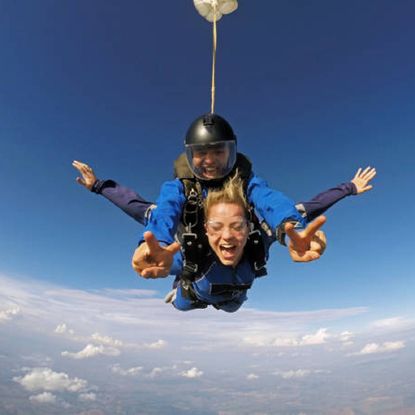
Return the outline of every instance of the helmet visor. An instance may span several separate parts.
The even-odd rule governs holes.
[[[189,144],[185,145],[186,154],[189,166],[197,178],[204,180],[213,180],[222,178],[229,174],[234,166],[236,159],[236,141],[220,141],[209,144]]]

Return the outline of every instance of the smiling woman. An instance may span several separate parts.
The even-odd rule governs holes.
[[[253,214],[245,196],[242,179],[236,174],[227,180],[222,188],[210,190],[204,202],[205,229],[210,249],[206,253],[206,259],[198,272],[194,280],[188,280],[182,276],[178,283],[173,305],[180,310],[188,310],[196,308],[205,308],[209,305],[228,312],[233,312],[239,309],[247,298],[247,292],[253,284],[256,278],[265,274],[258,268],[259,258],[265,263],[268,257],[268,250],[271,244],[275,241],[275,237],[267,235],[256,228],[252,222]],[[314,234],[322,222],[311,232]]]
[[[144,232],[144,238],[146,245],[142,244],[137,249],[139,260],[133,257],[133,267],[145,278],[164,277],[171,273],[176,275],[174,290],[166,297],[166,302],[171,302],[175,308],[184,311],[210,306],[228,312],[236,312],[247,299],[247,293],[256,278],[267,274],[265,267],[270,245],[276,240],[275,234],[263,232],[253,221],[255,217],[245,197],[244,182],[237,173],[224,183],[223,187],[210,189],[203,203],[205,221],[204,225],[208,244],[203,249],[203,260],[196,263],[189,261],[189,256],[179,257],[174,255],[181,247],[175,242],[162,248],[152,232]],[[324,223],[325,219],[321,217],[307,227],[303,233],[297,233],[286,225],[285,229],[291,240],[289,248],[291,255],[298,246],[304,245],[304,257],[298,259],[304,262],[319,258],[320,245],[312,248],[310,244],[320,226]],[[183,252],[188,244],[195,245],[194,239],[183,239]],[[191,267],[191,273],[186,271]]]

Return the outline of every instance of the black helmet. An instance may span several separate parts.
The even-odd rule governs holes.
[[[234,166],[236,159],[236,137],[230,124],[223,118],[216,114],[208,113],[199,117],[192,123],[187,132],[185,140],[185,146],[186,154],[189,166],[194,174],[199,178],[205,180],[219,179],[228,175]]]

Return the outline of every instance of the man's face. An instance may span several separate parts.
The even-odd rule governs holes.
[[[223,145],[217,145],[215,146],[202,146],[193,150],[193,163],[194,167],[198,172],[200,177],[209,180],[219,178],[223,176],[223,172],[227,165],[229,157],[229,148]]]
[[[234,203],[218,203],[211,207],[207,215],[205,227],[209,243],[211,248],[215,253],[219,259],[224,265],[236,267],[242,257],[244,248],[248,237],[248,225],[243,208],[239,205]]]

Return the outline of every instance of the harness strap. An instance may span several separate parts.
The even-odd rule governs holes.
[[[187,280],[183,279],[181,279],[179,283],[180,287],[177,288],[181,289],[181,291],[182,297],[186,299],[191,301],[194,308],[207,308],[208,304],[198,299],[195,293],[191,282]]]
[[[224,294],[237,291],[243,291],[247,290],[251,288],[252,284],[241,284],[237,285],[225,284],[212,284],[211,290],[211,294],[213,295],[217,295]]]
[[[267,274],[265,248],[261,233],[259,229],[255,229],[250,232],[246,245],[247,253],[250,264],[253,271],[256,277],[264,276]]]
[[[184,206],[182,219],[185,231],[181,236],[182,251],[184,260],[183,271],[181,278],[188,281],[194,281],[196,277],[200,272],[200,265],[206,256],[208,243],[203,228],[203,219],[200,214],[202,207],[202,189],[200,184],[197,180],[181,179],[185,189],[186,201]]]

